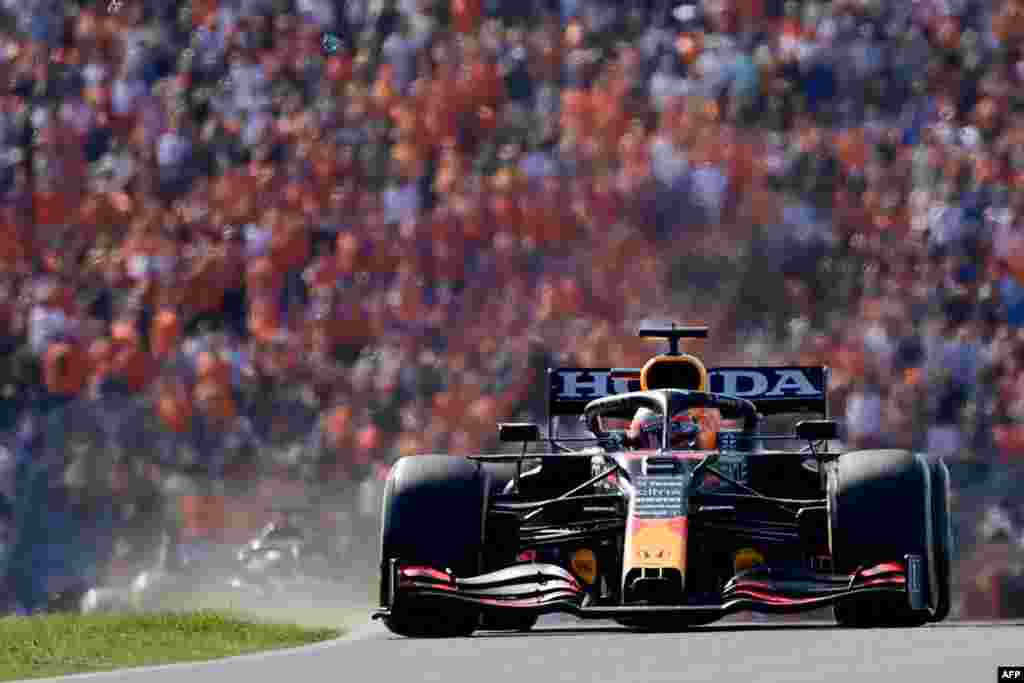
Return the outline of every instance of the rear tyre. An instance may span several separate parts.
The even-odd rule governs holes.
[[[939,501],[935,489],[943,486],[933,479],[934,466],[925,457],[900,450],[853,451],[842,455],[830,473],[828,484],[829,520],[833,561],[838,572],[849,573],[884,562],[901,561],[909,554],[921,556],[927,565],[933,561],[931,552],[946,543],[928,543],[928,525],[936,507],[949,506]],[[904,595],[880,594],[847,599],[833,606],[834,615],[839,625],[851,627],[918,627],[929,621],[929,613],[911,611]],[[948,578],[945,598],[948,603]]]
[[[490,484],[488,472],[476,463],[462,457],[441,455],[420,455],[403,458],[393,467],[384,491],[381,542],[381,605],[387,605],[390,593],[390,561],[394,559],[405,565],[420,565],[442,570],[450,570],[456,577],[480,574],[486,513]],[[452,637],[469,635],[479,627],[481,611],[475,606],[454,604],[450,601],[398,596],[385,623],[393,633],[410,637]]]

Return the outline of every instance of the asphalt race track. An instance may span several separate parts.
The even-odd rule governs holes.
[[[997,665],[1024,665],[1024,623],[952,622],[916,629],[838,630],[829,622],[722,622],[683,633],[634,633],[612,623],[568,621],[560,617],[545,617],[532,633],[481,632],[469,638],[444,640],[409,640],[392,636],[379,624],[369,624],[338,640],[296,650],[253,655],[212,662],[86,674],[46,680],[134,683],[233,683],[282,683],[429,681],[485,683],[561,681],[602,682],[678,681],[865,681],[995,681]]]

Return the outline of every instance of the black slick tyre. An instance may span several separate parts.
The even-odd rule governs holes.
[[[903,562],[905,555],[919,555],[929,564],[933,559],[935,529],[931,528],[934,508],[943,506],[933,493],[939,482],[933,482],[933,465],[923,456],[900,450],[867,450],[842,454],[831,468],[828,483],[829,522],[833,560],[838,573],[851,573],[884,562]],[[834,605],[833,612],[838,625],[850,627],[905,627],[920,626],[930,620],[928,611],[911,611],[905,595],[880,593],[848,598]]]
[[[391,591],[390,564],[393,559],[404,565],[419,565],[452,572],[457,578],[480,574],[487,504],[490,490],[490,478],[486,470],[473,461],[458,456],[436,455],[419,455],[401,458],[392,469],[384,491],[381,536],[381,605],[387,605]],[[410,637],[452,637],[469,635],[479,627],[480,611],[474,606],[433,599],[404,597],[399,594],[385,623],[393,633]]]

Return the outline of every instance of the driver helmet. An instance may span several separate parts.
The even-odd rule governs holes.
[[[648,408],[639,408],[634,416],[627,431],[628,443],[635,449],[657,449],[662,447],[662,425],[663,419],[660,414]],[[685,413],[681,413],[671,418],[669,425],[670,432],[669,441],[669,448],[690,448],[700,433],[700,427],[695,418]]]

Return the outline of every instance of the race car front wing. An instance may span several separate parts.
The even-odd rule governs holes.
[[[869,593],[903,594],[912,610],[927,609],[921,570],[922,557],[908,554],[902,562],[888,562],[861,569],[853,574],[832,574],[758,566],[740,573],[726,584],[719,602],[710,604],[650,605],[589,605],[589,595],[571,573],[555,564],[523,563],[475,577],[460,578],[437,568],[401,564],[396,560],[391,561],[391,579],[388,603],[372,615],[374,619],[385,618],[405,601],[437,603],[439,607],[447,600],[477,604],[485,611],[524,611],[535,614],[569,613],[585,619],[616,619],[647,616],[696,618],[713,620],[736,612],[793,613],[818,609],[848,598]]]

